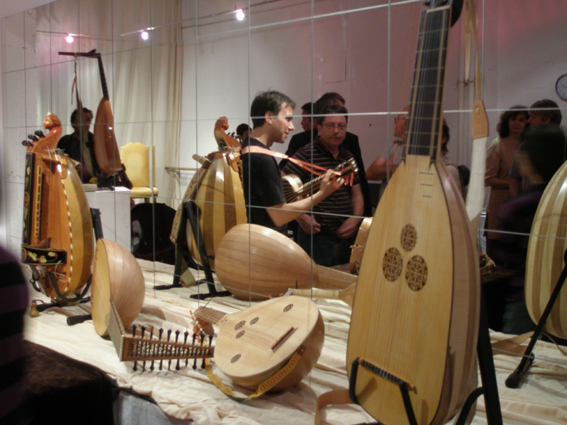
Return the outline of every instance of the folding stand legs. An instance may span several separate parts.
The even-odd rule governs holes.
[[[518,387],[523,376],[527,371],[533,362],[534,360],[533,350],[537,341],[541,335],[544,326],[547,320],[563,286],[567,277],[567,265],[566,264],[551,295],[544,311],[531,338],[525,353],[520,363],[514,372],[506,379],[505,383],[508,388],[518,388]],[[564,254],[564,261],[567,262],[567,249]]]

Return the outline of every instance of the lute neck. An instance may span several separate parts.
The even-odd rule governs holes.
[[[432,161],[437,160],[439,139],[442,127],[442,104],[448,31],[450,26],[451,13],[449,5],[425,11],[422,16],[418,40],[418,47],[416,55],[416,67],[415,67],[406,136],[406,148],[403,155],[428,155]]]
[[[228,314],[206,307],[199,307],[194,313],[195,317],[200,320],[203,320],[209,323],[216,324],[220,322]]]
[[[101,82],[103,93],[103,97],[106,99],[110,100],[107,85],[106,79],[101,57],[99,53],[98,60],[99,70],[100,74]]]

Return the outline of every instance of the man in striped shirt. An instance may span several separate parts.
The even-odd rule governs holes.
[[[355,172],[352,186],[344,185],[330,196],[314,207],[312,213],[304,214],[297,218],[300,228],[298,232],[298,243],[312,258],[317,264],[328,266],[348,263],[350,256],[350,247],[354,242],[364,211],[364,202],[357,172]],[[354,156],[345,149],[341,145],[345,138],[348,119],[348,112],[344,106],[336,105],[327,105],[320,113],[326,116],[317,123],[318,135],[316,139],[296,152],[294,157],[332,170]],[[295,174],[305,183],[313,179],[314,175],[293,163],[289,162],[282,170],[282,174]]]

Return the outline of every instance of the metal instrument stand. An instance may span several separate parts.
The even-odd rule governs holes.
[[[523,377],[533,362],[535,358],[533,350],[537,341],[541,335],[546,322],[564,284],[567,277],[567,263],[563,269],[561,274],[544,310],[535,330],[532,336],[520,363],[513,373],[506,379],[505,383],[508,388],[518,388]],[[564,253],[564,262],[567,262],[567,249]]]

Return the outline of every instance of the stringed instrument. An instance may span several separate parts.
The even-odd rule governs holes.
[[[564,185],[567,178],[567,163],[565,163],[555,174],[547,186],[538,206],[531,229],[528,245],[525,280],[525,298],[528,311],[535,324],[539,322],[565,265],[564,260],[564,255],[567,245],[565,238],[567,234],[567,195],[564,189]],[[561,338],[567,338],[567,291],[562,288],[544,327],[545,331]]]
[[[229,126],[227,117],[223,116],[218,119],[215,124],[214,129],[214,135],[218,145],[220,151],[222,151],[231,149],[235,150],[240,149],[241,145],[237,139],[225,133],[227,129],[228,131]]]
[[[351,256],[349,260],[349,271],[350,273],[358,275],[363,254],[366,243],[368,236],[372,223],[372,217],[365,217],[360,225],[354,244],[351,248]]]
[[[193,359],[193,369],[196,369],[196,359],[213,358],[214,348],[211,344],[212,336],[208,338],[203,334],[193,333],[190,342],[187,342],[190,333],[186,330],[183,335],[183,341],[180,340],[180,330],[174,331],[175,337],[170,329],[166,332],[162,329],[156,330],[152,327],[140,326],[140,334],[136,334],[137,325],[132,325],[132,336],[126,335],[123,322],[113,302],[110,300],[110,313],[108,331],[120,361],[134,361],[133,370],[137,370],[137,362],[142,361],[142,369],[145,370],[145,361],[151,361],[150,370],[154,371],[154,361],[160,360],[159,369],[162,370],[163,360],[169,361],[166,367],[170,368],[172,360],[177,360],[176,370],[180,369],[180,360],[185,360],[186,367],[189,359]]]
[[[217,249],[216,256],[216,274],[221,284],[237,298],[260,300],[279,296],[291,288],[304,289],[314,287],[326,289],[343,289],[356,282],[357,276],[326,267],[317,265],[301,247],[291,239],[276,231],[264,226],[253,224],[239,224],[230,229],[222,239]]]
[[[132,323],[141,310],[145,296],[145,282],[141,268],[136,259],[127,249],[113,241],[101,238],[97,240],[95,259],[93,267],[91,298],[91,305],[92,317],[96,332],[101,336],[108,336],[108,329],[111,312],[111,300],[115,307],[125,327]]]
[[[291,203],[310,196],[314,193],[317,192],[324,177],[324,175],[319,176],[306,183],[302,183],[301,179],[297,176],[292,174],[282,176],[282,180],[284,191],[284,195],[287,203]],[[350,159],[338,165],[333,171],[335,171],[337,177],[346,177],[359,171],[354,158],[350,158]]]
[[[316,305],[306,298],[292,296],[273,299],[256,305],[240,312],[228,315],[203,306],[193,313],[198,320],[220,325],[214,353],[214,361],[218,368],[235,383],[255,391],[260,384],[277,374],[286,376],[269,391],[280,391],[300,382],[312,369],[320,356],[324,340],[324,326],[322,317]],[[286,370],[285,366],[294,354],[300,354],[300,359],[291,370]]]
[[[89,281],[94,249],[94,238],[91,214],[79,176],[67,156],[57,155],[55,149],[62,132],[60,120],[55,114],[48,113],[44,121],[44,126],[50,130],[46,137],[24,143],[28,146],[26,153],[24,207],[22,247],[22,262],[29,265],[32,271],[32,283],[35,289],[56,300],[67,302],[76,301],[84,296],[77,293]]]
[[[123,164],[121,163],[119,151],[114,130],[114,121],[101,54],[94,49],[88,53],[76,52],[59,52],[60,55],[93,58],[98,60],[99,70],[103,95],[98,107],[95,120],[94,133],[94,148],[97,163],[104,178],[116,177],[117,181],[114,185],[122,185],[131,188],[132,185],[127,178]]]
[[[450,5],[432,0],[432,8],[423,12],[420,30],[403,159],[389,183],[378,206],[373,221],[381,225],[371,227],[363,254],[354,300],[347,349],[347,369],[352,397],[371,415],[384,424],[408,424],[414,419],[417,424],[443,424],[458,411],[476,385],[476,355],[479,315],[479,274],[478,257],[470,230],[463,200],[443,164],[440,141],[442,126],[442,103],[447,41],[452,16]],[[457,2],[457,10],[463,5]]]
[[[305,297],[313,299],[335,299],[343,301],[351,307],[353,303],[356,287],[356,283],[354,283],[348,287],[344,289],[334,289],[336,290],[314,288],[310,289],[289,289],[285,295],[293,295]]]

